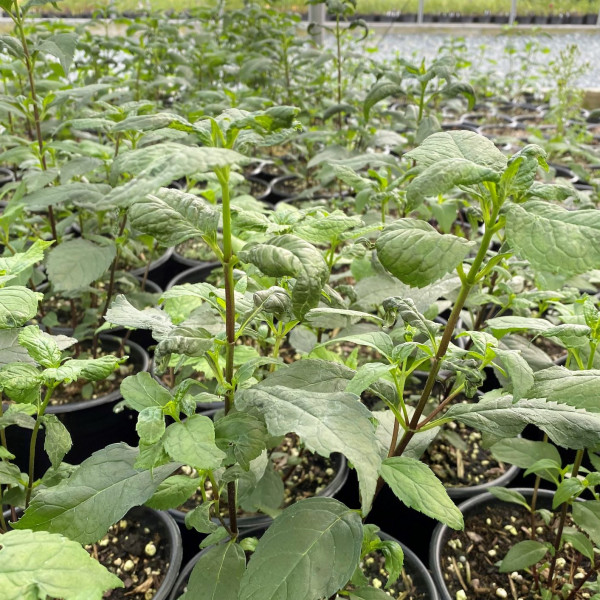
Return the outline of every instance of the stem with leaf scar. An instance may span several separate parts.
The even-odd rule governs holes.
[[[233,384],[234,366],[234,356],[236,335],[235,328],[235,294],[233,272],[235,261],[232,245],[232,229],[230,205],[230,191],[229,186],[230,166],[214,169],[221,187],[222,196],[223,248],[223,257],[222,264],[224,273],[225,285],[226,325],[226,356],[225,379],[228,386],[225,393],[225,415],[230,412],[234,404],[234,388]],[[228,508],[231,532],[234,537],[238,535],[237,517],[236,482],[232,481],[227,483]]]
[[[480,271],[493,237],[496,231],[495,227],[500,208],[500,202],[495,202],[489,219],[486,223],[485,231],[478,251],[466,276],[460,269],[461,287],[435,355],[431,362],[429,373],[419,400],[412,417],[397,447],[393,439],[394,446],[390,446],[389,456],[401,456],[414,436],[422,426],[431,420],[427,419],[421,424],[420,420],[429,399],[442,363],[459,320],[462,309],[471,290],[478,280],[480,275]],[[379,477],[376,489],[376,496],[383,486],[383,479]]]

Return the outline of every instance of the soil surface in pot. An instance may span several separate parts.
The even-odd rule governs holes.
[[[180,255],[187,259],[200,261],[203,262],[216,262],[217,258],[212,250],[208,247],[206,243],[201,240],[192,238],[176,246],[175,251]]]
[[[336,475],[333,460],[307,451],[300,446],[297,436],[293,434],[288,434],[280,445],[273,450],[270,456],[274,469],[282,478],[284,482],[284,497],[282,509],[302,499],[314,496],[324,489],[332,482]],[[199,489],[196,494],[177,509],[183,512],[189,512],[198,506],[203,500]],[[179,473],[195,476],[195,472],[188,467],[183,467]],[[239,517],[246,517],[258,514],[240,510]],[[226,504],[222,503],[222,516],[227,517]],[[208,483],[207,492],[208,499],[212,499],[212,494]]]
[[[385,560],[383,555],[378,552],[374,552],[367,555],[364,560],[360,562],[360,567],[367,578],[371,587],[378,588],[385,591],[389,597],[400,600],[427,600],[426,594],[419,590],[413,580],[413,575],[404,568],[400,576],[395,583],[391,585],[389,589],[385,589],[390,574],[385,570]],[[348,590],[353,589],[349,585]]]
[[[497,564],[504,558],[511,547],[518,542],[530,539],[531,524],[529,512],[524,508],[513,503],[488,505],[480,514],[466,516],[464,531],[453,532],[443,547],[441,560],[444,579],[451,597],[454,598],[459,590],[465,590],[467,598],[518,598],[524,600],[539,600],[543,597],[534,588],[534,577],[530,572],[500,573]],[[590,565],[589,561],[581,556],[571,545],[566,544],[560,554],[566,562],[557,561],[558,590],[566,583],[575,581],[575,586],[580,573],[586,573]],[[554,544],[559,515],[555,513],[548,526],[537,513],[535,514],[535,541]],[[542,582],[549,571],[543,570],[537,574]],[[580,600],[586,596],[578,594],[576,599]],[[568,518],[566,525],[573,526]]]
[[[490,451],[481,447],[481,434],[473,429],[463,424],[452,422],[443,426],[441,433],[428,448],[423,458],[423,462],[427,463],[446,487],[465,487],[481,485],[491,482],[504,474],[508,467],[502,463],[495,460]]]
[[[66,385],[60,385],[54,392],[49,405],[56,406],[77,403],[95,399],[109,394],[119,389],[122,381],[128,376],[136,373],[136,367],[134,363],[127,361],[121,365],[105,379],[97,382],[88,382],[84,380],[78,380]],[[112,354],[116,355],[117,349],[112,350],[99,348],[96,358]],[[81,359],[88,358],[89,349],[83,347],[80,355],[76,358]],[[127,355],[127,344],[124,345],[125,352]]]
[[[157,531],[153,531],[147,525],[135,519],[126,518],[111,527],[106,535],[97,543],[85,546],[86,550],[96,559],[110,571],[118,576],[124,582],[124,587],[108,591],[102,597],[107,600],[151,600],[156,594],[164,578],[169,565],[168,561],[169,557],[167,542]]]

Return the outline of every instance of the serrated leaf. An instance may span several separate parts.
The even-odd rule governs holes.
[[[500,572],[507,573],[524,569],[539,562],[545,557],[548,552],[548,548],[545,544],[532,540],[526,540],[518,542],[510,548],[503,560],[499,568]]]
[[[35,365],[24,363],[11,363],[0,368],[0,388],[11,400],[21,403],[29,403],[36,404],[39,400],[39,395],[42,378]]]
[[[297,280],[292,290],[292,304],[296,316],[302,318],[312,308],[316,308],[321,296],[321,291],[329,277],[329,270],[320,252],[310,243],[296,236],[289,234],[285,234],[271,239],[266,242],[247,247],[237,254],[241,261],[254,264],[266,275],[274,277],[292,276]]]
[[[142,372],[135,375],[126,377],[121,384],[120,391],[125,401],[125,405],[134,410],[140,412],[147,408],[157,408],[161,409],[173,399],[171,393],[161,385],[147,372]]]
[[[596,500],[588,500],[584,502],[575,502],[572,506],[572,517],[575,524],[585,532],[596,546],[600,546],[600,501]]]
[[[490,451],[497,460],[526,469],[530,467],[536,462],[543,459],[549,459],[560,465],[561,461],[560,454],[555,446],[547,442],[528,440],[524,438],[514,438],[510,439],[500,440],[491,446]]]
[[[519,352],[508,350],[496,349],[495,352],[497,357],[502,363],[507,373],[511,383],[511,390],[514,400],[518,400],[522,397],[526,397],[534,382],[534,372]],[[543,397],[543,394],[537,394],[532,397]]]
[[[19,468],[15,465],[9,462],[1,461],[0,464],[0,484],[8,484],[12,486],[20,485],[21,473]]]
[[[361,521],[358,514],[332,498],[311,498],[299,502],[284,510],[263,536],[250,560],[242,580],[239,600],[275,600],[281,598],[288,600],[304,600],[315,598],[328,598],[347,583],[358,563],[363,535]]]
[[[94,559],[90,555],[79,543],[72,541],[61,535],[44,532],[20,531],[11,531],[0,536],[0,587],[4,600],[43,600],[47,597],[59,597],[65,600],[102,600],[105,591],[123,587],[122,581]]]
[[[57,344],[52,338],[40,330],[38,326],[31,325],[26,327],[20,331],[18,336],[19,344],[26,349],[30,357],[44,367],[56,367],[60,365],[61,359],[61,352]]]
[[[189,465],[199,470],[215,469],[219,467],[226,455],[215,445],[215,435],[213,422],[210,418],[200,415],[194,415],[185,421],[169,425],[164,435],[164,447],[173,460]]]
[[[418,460],[402,456],[389,458],[383,461],[380,468],[380,474],[397,497],[407,506],[425,514],[455,529],[462,529],[464,526],[462,514],[449,497],[447,492],[442,483],[428,466]]]
[[[59,59],[61,65],[65,73],[68,74],[76,50],[78,35],[73,32],[62,32],[53,34],[45,38],[41,44],[36,48],[40,51],[54,56]]]
[[[61,204],[69,205],[74,203],[94,205],[100,202],[110,190],[110,186],[103,184],[74,182],[61,185],[42,188],[24,196],[22,202],[26,205],[27,209],[32,211],[45,210],[50,206],[55,206]]]
[[[250,461],[258,457],[266,447],[267,433],[264,423],[253,415],[237,412],[233,412],[215,422],[215,441],[217,446],[227,454],[226,460],[228,464],[239,464],[246,472],[250,467]]]
[[[186,594],[187,598],[202,598],[208,600],[214,600],[237,599],[243,574],[246,568],[246,558],[243,549],[237,543],[226,543],[211,548],[201,556],[191,573]]]
[[[107,312],[106,317],[106,321],[116,325],[120,325],[131,328],[146,329],[152,330],[155,339],[160,339],[168,334],[174,327],[168,315],[163,311],[156,308],[147,308],[143,310],[136,309],[123,295],[117,295]]]
[[[299,435],[308,449],[327,457],[333,452],[339,452],[345,455],[352,463],[358,474],[363,510],[364,515],[369,512],[375,488],[378,468],[381,460],[374,428],[370,420],[371,414],[358,400],[355,395],[343,393],[326,393],[312,392],[308,394],[304,389],[291,389],[277,385],[266,387],[256,387],[241,391],[236,398],[236,407],[241,410],[248,409],[257,409],[263,414],[269,433],[276,436],[293,432]]]
[[[24,252],[19,252],[12,256],[8,256],[0,257],[0,284],[4,285],[13,280],[19,275],[34,265],[42,261],[44,257],[45,250],[52,245],[52,242],[37,240]]]
[[[471,185],[489,181],[497,181],[501,178],[497,171],[464,159],[453,158],[440,161],[423,170],[416,178],[411,181],[407,188],[406,194],[409,210],[417,207],[428,197],[435,196],[449,191],[459,185]]]
[[[13,527],[17,529],[45,530],[51,533],[61,533],[82,544],[95,542],[104,536],[110,526],[119,520],[133,507],[144,503],[170,474],[179,467],[178,463],[155,467],[152,471],[135,469],[134,464],[139,451],[123,443],[110,445],[94,454],[83,462],[70,478],[53,487],[41,489],[34,498],[22,517]]]
[[[216,235],[220,214],[216,208],[200,197],[174,189],[162,188],[156,194],[147,196],[133,203],[129,208],[129,219],[132,227],[154,237],[160,243],[166,246],[174,246],[190,238],[205,235]]]
[[[13,286],[0,289],[0,329],[7,329],[20,327],[37,314],[38,306],[38,302],[43,298],[43,294],[34,292],[22,286]]]
[[[586,272],[600,267],[600,217],[597,210],[569,211],[561,207],[540,201],[530,201],[520,205],[511,205],[508,210],[506,224],[506,237],[510,246],[516,250],[521,257],[529,261],[535,271],[570,276]]]
[[[600,443],[600,415],[571,407],[565,404],[559,404],[541,399],[524,399],[514,402],[511,396],[503,396],[499,398],[482,401],[476,404],[462,404],[451,407],[445,415],[444,420],[457,420],[478,430],[498,436],[509,437],[517,436],[527,424],[535,425],[547,434],[553,442],[563,447],[577,449],[594,447]]]
[[[469,253],[474,243],[452,235],[442,235],[426,222],[413,219],[401,219],[385,229],[376,242],[377,255],[382,265],[402,282],[410,286],[422,288],[439,279],[456,268]]]
[[[102,277],[110,266],[115,256],[116,250],[113,244],[100,245],[85,239],[76,239],[63,242],[50,251],[47,258],[47,264],[48,276],[53,286],[56,291],[68,291],[81,289]]]
[[[153,444],[159,441],[164,433],[166,428],[165,421],[162,408],[153,406],[142,409],[139,413],[136,425],[136,432],[138,433],[141,443],[146,444]]]

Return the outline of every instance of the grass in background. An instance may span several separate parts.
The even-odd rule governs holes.
[[[442,13],[459,12],[463,14],[482,14],[487,11],[496,14],[509,12],[511,0],[425,0],[425,13]],[[570,12],[582,14],[597,13],[600,8],[600,0],[556,0],[552,2],[545,0],[518,0],[518,14],[529,14],[546,15]],[[117,11],[131,11],[168,10],[179,12],[191,8],[215,5],[215,0],[116,0],[112,4]],[[357,12],[364,14],[383,14],[389,12],[417,13],[418,0],[357,0]],[[64,0],[59,4],[65,13],[75,14],[92,11],[109,5],[106,0]],[[271,7],[298,12],[306,12],[307,8],[301,0],[281,0],[268,3]],[[227,0],[226,4],[227,8],[240,8],[243,4],[243,0]]]

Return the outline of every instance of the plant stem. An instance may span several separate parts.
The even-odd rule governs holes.
[[[582,587],[590,578],[592,575],[597,574],[600,569],[600,560],[598,560],[590,569],[586,574],[571,591],[569,595],[565,600],[575,600],[578,592]]]
[[[336,39],[337,59],[337,97],[338,111],[337,118],[338,130],[342,131],[342,116],[341,111],[339,111],[342,100],[342,66],[341,43],[341,36],[339,15],[336,15],[336,31],[335,35]]]
[[[396,450],[395,456],[401,456],[410,441],[417,431],[419,422],[432,390],[438,373],[459,319],[461,311],[468,296],[477,279],[477,275],[485,257],[494,233],[493,226],[497,219],[500,206],[496,205],[493,211],[486,229],[478,252],[467,275],[463,279],[460,291],[449,318],[437,351],[431,365],[428,377],[424,388],[408,428]]]
[[[559,524],[554,544],[554,552],[551,561],[548,579],[550,582],[551,595],[554,595],[556,583],[555,578],[555,574],[556,562],[558,557],[558,553],[566,520],[568,507],[568,502],[564,502],[562,506]],[[582,449],[577,451],[577,452],[571,475],[572,478],[577,477],[582,461],[584,453]]]
[[[29,505],[34,481],[34,472],[35,454],[37,438],[41,422],[41,418],[44,414],[49,403],[55,386],[49,386],[46,391],[44,399],[42,403],[38,409],[38,413],[32,434],[30,445],[28,480],[25,504],[26,509]]]
[[[227,340],[226,353],[225,381],[229,386],[225,394],[225,416],[233,409],[234,402],[233,376],[234,370],[235,332],[235,294],[233,272],[235,259],[232,247],[232,229],[230,205],[230,196],[229,181],[230,167],[215,169],[221,188],[222,195],[223,245],[223,266],[225,281],[226,327],[226,336]],[[227,484],[228,508],[232,537],[236,537],[238,533],[237,518],[236,485],[233,480]]]
[[[34,64],[31,57],[23,27],[23,15],[18,2],[15,2],[16,13],[12,15],[19,35],[24,55],[24,60],[29,79],[32,102],[33,106],[35,130],[40,154],[40,163],[43,171],[47,171],[47,165],[45,155],[44,145],[41,127],[41,120],[39,111],[37,94],[34,75]],[[58,240],[55,217],[52,206],[48,206],[48,213],[53,239]]]

